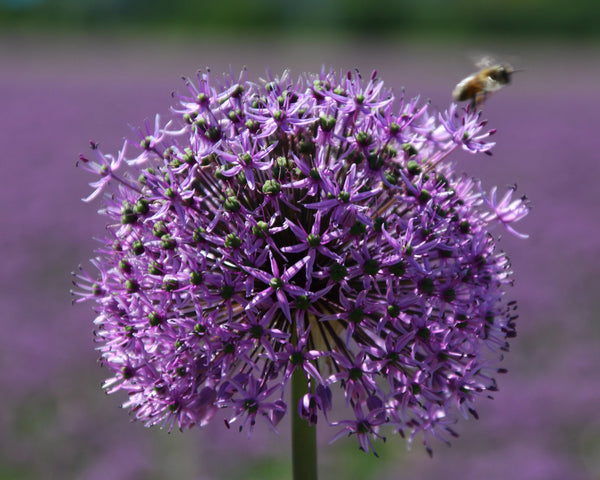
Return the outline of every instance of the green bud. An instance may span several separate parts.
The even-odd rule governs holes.
[[[417,155],[418,151],[417,150],[412,144],[408,143],[404,143],[402,146],[402,148],[406,154],[410,157]]]
[[[456,296],[456,291],[452,288],[448,288],[442,292],[442,297],[445,301],[449,303],[455,300]]]
[[[134,254],[137,256],[138,256],[145,252],[143,251],[145,250],[142,242],[138,240],[132,243],[132,247],[131,247]]]
[[[419,194],[418,199],[419,203],[424,204],[428,202],[432,197],[430,193],[426,190],[424,189],[423,188]]]
[[[226,236],[224,243],[225,248],[238,248],[241,246],[242,242],[240,238],[234,233],[231,233]]]
[[[202,273],[197,271],[191,271],[189,277],[190,283],[193,285],[199,285],[202,283],[203,277]]]
[[[348,203],[350,199],[350,193],[345,191],[342,191],[338,194],[337,199],[344,203]]]
[[[407,164],[407,168],[408,172],[412,175],[416,175],[420,173],[421,169],[419,165],[416,161],[412,160],[410,160]]]
[[[205,133],[206,139],[207,137],[210,141],[214,142],[218,141],[221,137],[221,132],[219,128],[220,127],[212,126],[214,127],[209,127]]]
[[[418,287],[420,291],[426,294],[432,294],[434,290],[434,283],[432,279],[428,277],[424,277],[419,283]]]
[[[369,275],[376,275],[379,271],[379,266],[377,261],[373,259],[368,259],[365,261],[364,268],[364,272]]]
[[[179,285],[177,280],[172,278],[164,281],[163,285],[163,289],[168,292],[171,292],[177,289]]]
[[[331,280],[335,282],[339,282],[346,277],[347,273],[347,268],[343,265],[337,264],[339,263],[336,263],[332,264],[329,270],[330,270],[330,276]]]
[[[176,246],[176,242],[168,233],[161,238],[161,247],[167,250],[171,250],[175,248]]]
[[[310,306],[310,302],[308,296],[306,295],[301,295],[296,298],[295,303],[296,307],[301,310],[308,310]]]
[[[241,206],[239,202],[235,196],[229,196],[225,201],[224,206],[225,210],[232,212],[236,212],[240,210]]]
[[[361,222],[357,221],[350,229],[350,234],[356,236],[362,235],[366,232],[367,226]]]
[[[259,124],[258,122],[251,119],[247,119],[245,123],[246,129],[247,127],[250,132],[254,133],[258,130],[259,126]]]
[[[268,230],[268,225],[266,222],[262,221],[258,221],[257,224],[252,227],[252,234],[258,237],[263,238],[264,238],[266,233]]]
[[[150,148],[151,143],[152,139],[151,137],[147,137],[141,141],[140,144],[141,148],[146,149],[144,150],[149,150]]]
[[[196,243],[200,242],[203,238],[203,234],[205,233],[205,229],[201,227],[197,227],[194,231],[192,236],[192,240]]]
[[[131,273],[132,269],[131,265],[127,260],[123,259],[121,259],[118,264],[119,269],[125,273]]]
[[[167,234],[168,232],[167,228],[164,222],[163,221],[159,221],[154,224],[152,231],[154,236],[157,237],[161,237]]]
[[[125,225],[126,224],[134,224],[137,220],[137,216],[134,211],[132,207],[128,202],[124,202],[121,211],[121,223]]]
[[[402,277],[405,273],[406,269],[405,265],[403,261],[401,261],[389,267],[388,266],[390,273],[398,277]]]
[[[148,316],[148,322],[150,326],[157,326],[161,323],[162,319],[161,318],[157,313],[153,311]]]
[[[149,264],[148,269],[148,273],[151,275],[160,275],[162,272],[160,265],[157,261],[153,261]]]
[[[398,184],[398,180],[396,176],[391,172],[390,171],[386,171],[384,175],[385,175],[386,181],[392,185],[396,185]]]
[[[226,300],[232,298],[235,292],[233,286],[227,285],[223,285],[220,290],[220,294],[222,299]]]
[[[276,195],[280,192],[281,188],[281,186],[277,181],[273,180],[268,180],[263,184],[262,191],[263,193],[267,195]]]
[[[144,198],[140,198],[136,203],[133,208],[133,212],[137,214],[141,214],[142,215],[148,213],[149,209],[149,202]]]
[[[424,328],[419,329],[417,333],[417,337],[418,336],[425,341],[429,339],[431,335],[431,331],[426,327],[422,327]]]
[[[366,132],[362,131],[356,134],[356,140],[359,145],[363,145],[364,146],[370,144],[372,141],[372,136]]]
[[[307,238],[307,242],[310,247],[314,248],[318,247],[321,243],[321,239],[320,235],[317,234],[317,235],[310,233]]]
[[[322,115],[319,119],[320,125],[323,131],[328,132],[332,131],[335,127],[336,123],[336,118],[330,115]]]
[[[136,292],[139,288],[139,285],[133,280],[129,279],[125,281],[125,286],[126,290],[130,293]]]

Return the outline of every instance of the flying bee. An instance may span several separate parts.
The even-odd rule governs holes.
[[[452,93],[453,100],[457,102],[470,100],[473,108],[480,106],[490,94],[501,89],[510,82],[511,76],[515,71],[511,65],[507,64],[498,64],[492,65],[489,59],[484,59],[478,65],[482,68],[477,72],[473,73],[459,82],[454,89]]]

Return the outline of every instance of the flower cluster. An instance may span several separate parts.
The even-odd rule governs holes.
[[[401,97],[398,104],[374,73],[369,79],[325,71],[292,82],[287,72],[254,84],[245,74],[213,82],[209,73],[199,73],[196,82],[185,81],[189,93],[178,97],[177,118],[162,126],[158,115],[154,124],[137,131],[138,140],[128,140],[117,157],[102,153],[95,143],[91,159],[81,155],[79,164],[99,177],[88,200],[103,194],[103,212],[111,221],[93,264],[97,274],[81,269],[76,278],[79,300],[95,301],[98,317],[94,320],[102,361],[112,372],[104,388],[129,393],[125,406],[142,422],[184,429],[209,422],[219,409],[225,409],[228,425],[236,421],[251,430],[258,417],[274,428],[288,410],[284,395],[293,372],[302,371],[311,388],[299,404],[289,406],[312,424],[321,419],[345,434],[356,434],[361,448],[369,452],[381,426],[390,425],[401,434],[423,432],[426,447],[432,434],[446,440],[457,412],[477,416],[473,400],[496,390],[497,363],[515,332],[514,305],[503,298],[512,273],[505,255],[497,250],[489,228],[498,221],[508,227],[528,213],[525,199],[511,201],[512,190],[498,203],[494,192],[486,196],[476,179],[455,175],[447,157],[455,148],[488,153],[492,145],[477,112],[450,107],[446,113],[430,115],[428,106]],[[341,391],[339,408],[333,409],[336,391]],[[137,153],[127,157],[125,149],[133,147]]]

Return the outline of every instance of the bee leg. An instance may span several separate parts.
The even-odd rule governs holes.
[[[468,105],[468,111],[472,112],[476,112],[478,110],[479,106],[482,102],[480,100],[479,101],[477,96],[476,96],[472,98]]]
[[[473,101],[473,107],[476,108],[478,107],[482,107],[484,103],[487,98],[487,94],[484,92],[478,92],[474,97],[472,103]]]

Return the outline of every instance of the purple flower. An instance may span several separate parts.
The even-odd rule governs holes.
[[[512,200],[512,195],[516,189],[516,185],[509,189],[498,203],[496,197],[497,187],[493,187],[489,197],[480,189],[483,201],[490,210],[486,217],[486,221],[498,220],[506,227],[508,231],[517,236],[523,238],[528,238],[528,235],[517,232],[510,224],[518,221],[525,217],[529,211],[529,207],[526,196],[516,200]]]
[[[511,201],[511,192],[497,202],[495,188],[488,198],[474,178],[456,175],[448,155],[458,148],[487,153],[491,147],[478,114],[451,106],[448,112],[431,116],[426,106],[402,99],[397,109],[394,98],[374,72],[365,85],[358,74],[339,75],[325,70],[292,83],[287,72],[257,84],[247,80],[245,72],[212,85],[210,75],[198,73],[197,84],[186,82],[190,94],[179,96],[178,118],[136,132],[141,139],[126,144],[139,152],[132,157],[104,155],[93,143],[94,159],[81,158],[85,169],[99,176],[90,199],[104,192],[104,212],[110,223],[92,264],[98,273],[81,270],[76,279],[78,300],[93,300],[97,313],[95,324],[101,358],[112,373],[105,386],[109,392],[124,390],[130,395],[125,406],[142,422],[183,429],[207,424],[219,409],[250,430],[260,418],[273,429],[289,409],[283,397],[294,371],[303,373],[310,382],[311,390],[292,409],[314,424],[320,420],[356,437],[362,450],[372,450],[371,440],[386,424],[413,437],[421,432],[428,450],[430,437],[447,438],[458,413],[476,415],[474,401],[496,390],[497,364],[515,331],[514,305],[503,298],[512,276],[506,255],[498,250],[490,229],[498,222],[516,234],[511,225],[529,212],[525,201]],[[340,412],[332,410],[332,400],[337,391],[346,400]]]

